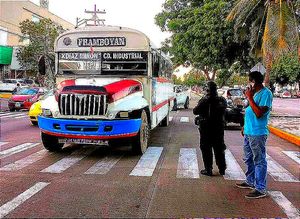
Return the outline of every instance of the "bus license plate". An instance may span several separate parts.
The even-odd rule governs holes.
[[[101,140],[91,139],[59,139],[59,143],[68,143],[83,144],[93,144],[104,145],[108,145],[108,141]]]

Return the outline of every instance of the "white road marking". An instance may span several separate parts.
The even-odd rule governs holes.
[[[61,173],[87,156],[93,152],[96,148],[83,148],[78,151],[73,152],[72,154],[58,161],[50,166],[46,168],[39,172],[50,173]]]
[[[22,144],[17,146],[0,152],[0,158],[3,158],[17,153],[31,148],[36,146],[40,144],[41,143],[24,143]]]
[[[16,119],[21,118],[30,117],[27,115],[22,115],[24,116],[19,116],[15,117]]]
[[[149,147],[146,151],[142,156],[137,164],[130,174],[132,176],[152,176],[153,173],[163,150],[163,147]]]
[[[0,147],[3,145],[7,144],[9,142],[0,142]]]
[[[18,113],[16,114],[10,115],[0,116],[0,119],[5,118],[10,118],[18,116],[23,116],[27,114],[22,113]]]
[[[22,169],[26,167],[35,162],[36,162],[41,159],[48,153],[50,153],[46,150],[44,149],[40,151],[39,151],[24,158],[15,162],[4,166],[0,168],[0,171],[14,171]]]
[[[173,119],[173,117],[170,116],[169,119],[170,123]]]
[[[196,148],[181,148],[180,151],[178,164],[177,171],[177,178],[199,178],[199,172],[197,156]]]
[[[224,179],[229,180],[245,180],[246,177],[245,174],[236,160],[233,155],[230,151],[231,150],[226,149],[225,152],[225,156],[226,160],[227,168],[225,172]]]
[[[275,181],[290,182],[299,182],[299,180],[290,173],[287,170],[274,160],[267,154],[267,158],[268,168],[267,170],[268,172],[272,177]]]
[[[270,191],[268,192],[272,198],[281,208],[285,213],[289,219],[299,219],[300,217],[300,213],[298,209],[281,193],[283,192],[277,191]]]
[[[282,151],[282,152],[292,159],[299,164],[300,164],[300,152],[298,151]]]
[[[42,182],[38,182],[33,186],[13,199],[0,207],[0,218],[3,218],[15,209],[20,205],[33,196],[44,188],[51,183]]]
[[[0,117],[3,116],[9,115],[16,114],[15,112],[0,112]]]
[[[181,117],[180,120],[180,122],[184,123],[188,123],[189,121],[189,117]]]
[[[86,174],[99,174],[103,175],[109,172],[114,165],[120,160],[122,156],[118,156],[120,157],[106,157],[102,159],[95,164],[84,173]]]

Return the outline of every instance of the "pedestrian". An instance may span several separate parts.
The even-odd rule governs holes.
[[[261,198],[266,196],[267,167],[266,152],[266,142],[269,132],[267,127],[271,109],[272,107],[272,94],[270,90],[263,85],[264,76],[259,71],[249,72],[249,79],[250,85],[245,92],[245,96],[247,97],[249,104],[245,111],[244,126],[242,129],[242,134],[244,137],[244,143],[243,147],[244,151],[244,161],[247,167],[246,176],[246,181],[241,183],[236,184],[237,187],[247,189],[254,189],[244,197],[249,198]]]
[[[205,169],[201,170],[200,173],[204,175],[211,176],[214,174],[212,172],[213,168],[213,151],[214,151],[216,163],[218,167],[220,175],[225,175],[226,166],[225,155],[225,151],[226,147],[224,141],[224,120],[225,110],[227,106],[227,103],[224,97],[218,96],[216,83],[210,80],[205,87],[206,95],[200,99],[197,106],[193,110],[193,114],[198,115],[196,118],[199,129],[200,137],[200,147],[202,154],[203,161]]]

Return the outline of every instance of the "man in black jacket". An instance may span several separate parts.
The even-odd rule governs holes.
[[[226,170],[225,153],[226,146],[224,142],[224,116],[227,105],[225,98],[218,96],[217,91],[217,85],[213,81],[209,81],[206,86],[206,90],[207,94],[199,101],[197,106],[193,110],[193,114],[198,115],[200,138],[200,147],[202,154],[205,169],[201,170],[201,174],[205,175],[212,176],[213,162],[213,156],[212,149],[214,150],[215,158],[220,174],[224,175]]]

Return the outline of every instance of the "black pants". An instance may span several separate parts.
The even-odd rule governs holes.
[[[202,131],[202,133],[200,130],[200,148],[202,152],[202,156],[205,169],[209,171],[213,170],[213,150],[214,152],[215,158],[219,171],[225,171],[226,169],[225,152],[226,146],[224,143],[224,132],[222,132],[222,131],[218,133],[214,132],[214,134]]]

